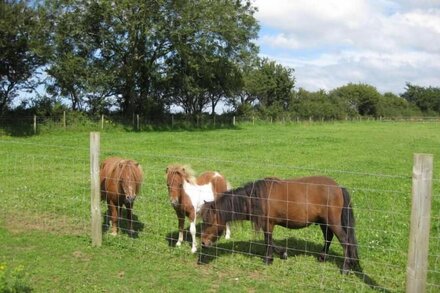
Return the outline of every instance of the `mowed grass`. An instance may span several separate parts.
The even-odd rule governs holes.
[[[235,128],[216,130],[129,132],[118,130],[101,130],[101,158],[114,155],[135,159],[143,165],[145,179],[141,195],[136,200],[134,208],[138,238],[132,239],[123,231],[115,238],[104,232],[102,248],[92,247],[90,236],[90,196],[89,131],[57,130],[30,137],[0,136],[0,262],[12,267],[24,266],[30,287],[37,291],[113,292],[176,291],[264,292],[273,291],[306,292],[326,291],[365,292],[378,290],[405,291],[405,285],[411,201],[413,153],[434,154],[434,172],[428,280],[428,291],[437,293],[440,288],[440,123],[382,122],[341,122],[333,123],[266,124],[262,125],[240,124]],[[172,239],[177,237],[177,219],[169,203],[165,182],[165,169],[169,163],[188,163],[197,171],[217,170],[223,173],[235,187],[266,176],[295,177],[310,175],[329,175],[351,191],[357,225],[356,229],[363,273],[340,275],[342,248],[335,237],[331,247],[332,256],[324,264],[315,260],[323,242],[320,228],[316,225],[299,231],[276,227],[274,234],[275,242],[288,248],[288,260],[276,258],[272,266],[265,266],[261,260],[264,250],[262,235],[252,231],[250,223],[237,223],[232,226],[232,240],[221,239],[215,247],[203,251],[205,265],[196,264],[200,254],[191,254],[189,241],[177,249]],[[103,202],[102,213],[107,210]]]

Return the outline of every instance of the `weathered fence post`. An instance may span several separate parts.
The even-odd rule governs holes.
[[[34,134],[38,133],[37,132],[37,117],[35,114],[33,120],[33,124]]]
[[[432,185],[433,155],[424,154],[414,154],[413,176],[412,189],[412,200],[411,221],[409,241],[408,260],[407,267],[406,292],[425,292],[428,266],[428,252],[429,244],[430,222],[431,207]]]
[[[104,114],[102,114],[101,117],[101,129],[105,128],[104,127]]]
[[[67,112],[63,111],[63,127],[66,128],[66,113]]]
[[[237,117],[233,116],[233,126],[237,125],[236,124],[236,118]]]
[[[137,129],[139,132],[140,128],[140,123],[139,114],[137,114]]]
[[[102,222],[100,204],[100,185],[99,166],[100,144],[100,132],[90,132],[90,165],[91,187],[91,228],[92,246],[101,246],[102,242]]]

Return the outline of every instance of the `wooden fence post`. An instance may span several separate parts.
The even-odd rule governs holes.
[[[104,114],[102,114],[101,117],[101,129],[105,128],[104,127]]]
[[[406,284],[406,292],[425,292],[428,266],[428,252],[429,244],[430,222],[431,207],[432,185],[433,155],[424,154],[414,154],[413,176],[412,189],[412,200],[411,221],[409,243]]]
[[[102,219],[100,205],[100,185],[99,166],[100,144],[100,132],[90,132],[90,165],[91,187],[91,228],[92,246],[96,246],[100,247],[102,243]]]
[[[37,132],[37,117],[35,114],[33,120],[33,124],[34,134],[38,133]]]
[[[233,116],[233,126],[237,125],[236,124],[236,118],[237,117]]]
[[[67,112],[63,111],[63,124],[64,130],[66,127],[66,113]]]
[[[139,114],[137,114],[136,118],[137,116],[137,129],[139,132],[140,128],[140,123]]]

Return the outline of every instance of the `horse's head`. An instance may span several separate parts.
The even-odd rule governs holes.
[[[216,208],[214,200],[211,202],[207,202],[203,205],[201,209],[201,213],[203,221],[201,237],[202,246],[206,247],[210,247],[214,243],[215,243],[222,234],[226,227],[226,223],[220,219],[219,214]]]
[[[171,204],[175,207],[179,206],[179,201],[181,194],[183,190],[183,185],[188,176],[185,166],[179,165],[169,165],[166,170],[166,178],[169,197]]]
[[[133,203],[139,191],[139,187],[141,183],[142,173],[140,165],[136,162],[131,160],[124,160],[119,163],[120,173],[119,180],[120,188],[122,188],[123,193],[125,196],[125,201],[130,204]]]

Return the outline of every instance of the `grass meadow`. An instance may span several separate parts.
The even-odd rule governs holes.
[[[4,134],[0,136],[0,263],[3,270],[21,268],[27,287],[35,292],[203,292],[315,292],[319,291],[370,292],[403,292],[405,287],[411,199],[413,153],[429,153],[434,155],[434,174],[427,292],[440,292],[440,124],[436,122],[362,122],[270,124],[239,124],[233,128],[217,129],[144,131],[136,132],[115,128],[101,130],[101,159],[113,155],[131,158],[140,162],[145,172],[145,179],[141,194],[136,200],[134,208],[138,238],[130,238],[123,230],[115,238],[104,231],[102,247],[92,247],[90,235],[90,194],[89,131],[94,129],[51,129],[35,135],[19,136]],[[189,163],[195,171],[217,170],[223,173],[234,187],[265,176],[294,177],[309,175],[329,175],[349,189],[353,201],[359,250],[363,273],[340,274],[342,248],[335,237],[330,250],[331,256],[326,263],[317,262],[316,257],[324,241],[318,225],[296,231],[278,227],[274,231],[275,242],[288,248],[289,257],[286,261],[276,257],[272,266],[265,266],[261,258],[264,252],[262,234],[253,232],[250,223],[236,223],[232,225],[232,236],[230,240],[221,239],[215,247],[204,250],[206,265],[197,264],[199,254],[191,254],[189,240],[177,249],[172,239],[178,237],[177,220],[168,198],[165,180],[165,169],[169,163]],[[107,207],[102,203],[102,214]]]

